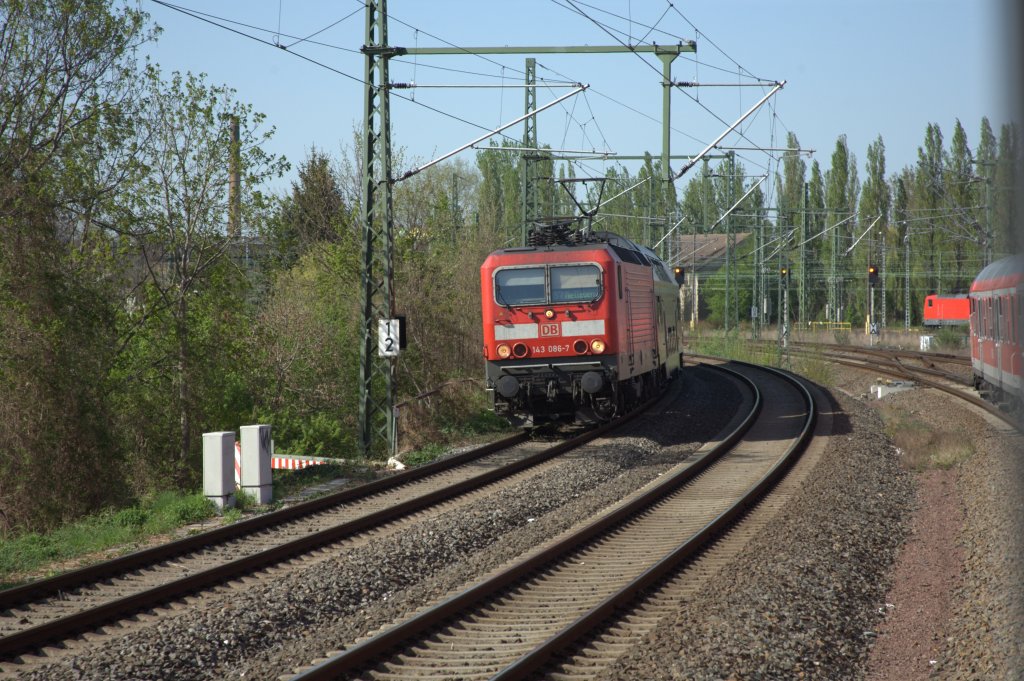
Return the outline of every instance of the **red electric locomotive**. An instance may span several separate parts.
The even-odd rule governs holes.
[[[1021,325],[1024,320],[1024,262],[1020,256],[1011,256],[992,263],[983,269],[975,279],[970,290],[970,332],[972,363],[975,387],[993,401],[1019,404],[1022,392],[1021,359]]]
[[[970,312],[968,296],[964,294],[947,296],[932,294],[925,297],[923,313],[923,325],[927,327],[967,325]]]
[[[650,250],[612,233],[571,231],[564,228],[533,230],[528,246],[494,251],[481,266],[482,307],[486,388],[493,410],[517,425],[530,426],[553,421],[595,422],[609,420],[659,392],[680,367],[682,342],[679,302],[679,284],[673,272]]]

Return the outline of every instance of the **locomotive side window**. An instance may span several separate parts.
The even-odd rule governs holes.
[[[591,302],[599,298],[601,294],[601,270],[595,265],[571,265],[569,266],[554,266],[550,267],[551,303]]]
[[[541,304],[546,303],[545,286],[545,267],[528,267],[502,269],[495,272],[494,279],[495,284],[494,292],[496,303],[503,305],[518,305]]]

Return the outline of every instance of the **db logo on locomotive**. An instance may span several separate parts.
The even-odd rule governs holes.
[[[542,323],[540,326],[540,337],[553,337],[560,336],[560,323]]]

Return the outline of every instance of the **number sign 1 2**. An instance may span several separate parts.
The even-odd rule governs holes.
[[[397,357],[399,353],[400,329],[398,319],[380,319],[378,322],[378,355],[382,357]]]

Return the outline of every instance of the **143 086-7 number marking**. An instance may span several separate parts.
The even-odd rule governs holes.
[[[570,350],[570,345],[536,345],[531,347],[531,351],[536,354],[564,353]]]

